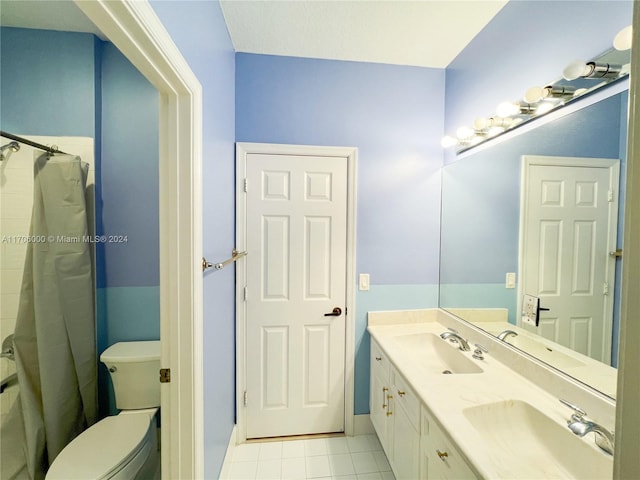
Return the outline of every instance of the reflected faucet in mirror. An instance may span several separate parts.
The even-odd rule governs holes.
[[[505,330],[498,334],[497,338],[500,340],[505,341],[508,336],[513,335],[514,337],[518,335],[518,333],[512,330]]]

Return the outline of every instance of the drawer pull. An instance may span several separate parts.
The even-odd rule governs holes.
[[[377,356],[375,357],[376,361],[381,361],[382,359],[382,357]]]
[[[448,457],[448,453],[445,451],[446,452],[441,452],[438,448],[436,451],[438,456],[442,461],[446,461],[445,458]]]
[[[387,416],[391,416],[393,412],[389,410],[390,404],[389,400],[393,398],[393,396],[391,395],[387,395],[387,410],[386,414]]]
[[[388,388],[386,387],[382,387],[383,396],[383,400],[382,409],[387,408],[388,404],[386,404],[385,405],[384,400],[386,397],[386,393],[388,390]]]
[[[398,390],[398,394],[401,398],[402,397],[407,393],[404,391]]]

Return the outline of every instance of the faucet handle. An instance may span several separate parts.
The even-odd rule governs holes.
[[[488,350],[482,345],[478,343],[475,344],[476,348],[473,352],[472,357],[479,360],[484,360],[483,352],[484,353],[488,353]]]
[[[559,399],[559,401],[568,407],[574,410],[575,414],[580,418],[581,418],[588,415],[587,414],[584,410],[577,406],[563,399]]]

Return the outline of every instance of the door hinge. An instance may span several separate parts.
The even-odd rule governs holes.
[[[614,198],[614,194],[613,190],[608,190],[608,197],[607,195],[608,202],[613,202]]]
[[[244,187],[244,192],[247,192],[248,190],[248,182],[247,178],[244,178],[244,182],[243,189]]]
[[[603,288],[603,295],[608,295],[609,293],[609,284],[606,282],[605,281]]]
[[[247,396],[247,391],[244,391],[243,394],[243,405],[246,407],[248,403]]]
[[[160,379],[160,383],[170,383],[171,381],[171,372],[170,368],[161,368],[159,372],[160,376],[159,381]]]
[[[243,300],[246,301],[247,301],[248,295],[247,287],[244,287],[243,292]]]

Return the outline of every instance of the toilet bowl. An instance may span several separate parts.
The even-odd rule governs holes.
[[[158,378],[160,350],[159,340],[145,342],[123,342],[115,344],[104,351],[100,358],[109,370],[113,382],[117,408],[122,410],[119,414],[107,417],[90,427],[68,444],[56,458],[47,473],[46,480],[123,480],[160,478],[160,467],[157,436],[156,414],[160,403],[160,391]]]

